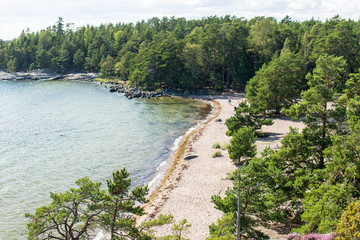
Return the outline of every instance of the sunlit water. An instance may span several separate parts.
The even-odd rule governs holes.
[[[203,103],[187,100],[144,100],[138,99],[128,100],[120,94],[110,93],[100,85],[85,83],[53,81],[49,82],[0,82],[0,239],[26,239],[26,212],[33,213],[36,208],[49,203],[49,192],[62,192],[74,186],[74,181],[87,175],[93,181],[105,184],[105,180],[110,178],[113,171],[126,167],[130,173],[134,185],[146,184],[154,178],[158,166],[169,158],[174,141],[209,112],[209,106]]]

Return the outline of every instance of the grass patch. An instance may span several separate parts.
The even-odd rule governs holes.
[[[222,145],[221,148],[223,150],[227,150],[230,144],[228,143],[226,143]]]
[[[219,142],[217,142],[213,144],[213,148],[216,149],[220,149],[221,147]]]
[[[221,157],[222,155],[223,154],[219,151],[217,151],[212,154],[212,158]]]
[[[235,171],[230,171],[232,172],[227,173],[227,179],[230,180],[235,180],[237,177],[235,173]]]

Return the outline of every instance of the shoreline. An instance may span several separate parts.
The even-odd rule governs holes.
[[[179,135],[183,134],[188,131],[189,128],[192,127],[197,126],[197,124],[202,123],[207,116],[209,116],[209,114],[211,111],[211,107],[208,105],[205,106],[205,104],[199,104],[199,101],[195,102],[195,100],[189,100],[189,101],[185,99],[184,103],[185,102],[191,102],[191,106],[193,103],[194,105],[195,108],[193,110],[200,112],[199,110],[204,108],[203,114],[199,114],[195,121],[184,121],[184,123],[182,123],[182,119],[184,118],[179,116],[176,118],[173,119],[180,119],[179,123],[177,124],[173,125],[171,124],[176,122],[172,121],[171,122],[171,123],[166,125],[167,127],[168,128],[176,128],[177,125],[180,124],[181,127],[184,124],[186,124],[186,127],[182,127],[181,132],[179,131],[175,131],[176,133],[170,135],[169,141],[167,141],[161,144],[156,144],[152,146],[157,146],[161,147],[157,149],[160,149],[159,155],[154,155],[154,157],[162,156],[167,155],[159,160],[161,161],[157,162],[159,163],[164,160],[170,157],[173,153],[173,151],[169,152],[168,149],[169,149],[173,146],[175,138]],[[86,163],[82,165],[88,167],[82,169],[89,169],[94,172],[99,173],[100,173],[101,180],[99,181],[105,181],[103,180],[107,178],[104,178],[104,173],[101,174],[101,171],[98,171],[98,165],[105,165],[105,166],[109,164],[106,163],[106,165],[100,161],[99,163],[98,161],[94,163],[96,164],[91,165]],[[151,178],[151,174],[149,178],[148,175],[142,174],[142,172],[140,172],[139,177],[136,179],[132,177],[133,181],[135,180],[137,181],[140,179],[143,183],[144,181],[142,180],[146,180],[146,182],[145,183],[152,179]],[[169,107],[174,108],[172,112],[171,110],[170,113],[172,113],[178,111],[181,109],[189,109],[190,113],[191,108],[187,107],[183,108],[184,107],[179,106],[179,109],[175,106],[173,107],[170,105],[168,105]],[[101,92],[102,92],[107,95],[113,95],[107,91],[103,91],[103,87],[101,86],[91,86],[90,88],[92,89],[96,87],[96,89],[99,88]],[[61,131],[60,130],[58,135],[57,133],[55,139],[66,139],[67,136],[72,136],[71,134],[65,135],[65,138],[63,138],[63,135],[60,135]],[[26,85],[34,83],[39,81],[35,81],[30,80],[29,82],[24,82],[25,84]],[[91,173],[87,174],[84,175],[82,173],[81,176],[87,176],[91,177],[93,181],[94,180]],[[45,196],[44,198],[48,199],[48,197],[46,197],[49,191],[45,191],[47,192],[39,195]],[[152,165],[153,169],[155,167],[156,169],[156,165],[154,164],[149,164],[148,166],[148,170]],[[106,147],[107,146],[109,145],[104,145],[105,147],[106,148],[102,147],[100,148],[104,150],[104,152],[109,150]],[[110,175],[111,177],[111,172],[115,170],[114,169],[116,170],[117,166],[116,168],[112,167],[109,168],[111,170]],[[80,84],[81,85],[90,85],[88,84],[93,85],[95,84],[88,82],[90,83]],[[158,130],[155,127],[155,131],[157,131],[153,134],[157,134],[155,136],[159,134]],[[153,119],[149,119],[154,122],[157,118],[156,119],[155,115]],[[61,186],[66,188],[66,185],[62,183],[61,182]],[[116,100],[118,97],[115,96],[111,98]],[[72,180],[70,184],[74,185],[75,178],[73,182]],[[123,100],[130,103],[132,102],[125,99]],[[150,147],[152,148],[148,148],[148,150],[154,150],[154,148]],[[78,95],[78,91],[77,91],[73,93],[77,95]],[[116,159],[112,161],[112,162],[116,164]],[[154,100],[154,101],[158,102],[162,102],[159,100]],[[201,106],[201,108],[196,108],[195,106]],[[42,83],[39,82],[39,86],[40,85],[44,84],[41,82]],[[97,155],[91,155],[96,157],[93,158],[97,158]],[[189,117],[189,118],[193,118],[190,114]],[[60,190],[59,192],[66,191],[64,190]],[[164,116],[162,115],[162,114],[158,116],[160,117]],[[171,131],[173,130],[169,129],[169,132],[173,132]],[[22,85],[23,82],[18,82]],[[119,98],[121,96],[122,99],[123,97],[119,94]],[[175,100],[168,100],[172,102]],[[45,101],[44,105],[45,103],[48,107],[48,105]],[[34,134],[34,136],[39,136],[36,134]],[[73,174],[72,174],[71,176],[77,176]],[[153,109],[151,108],[147,108],[151,110]],[[164,150],[162,150],[162,147],[164,147]],[[166,118],[167,116],[168,115],[164,115]],[[27,211],[29,210],[24,210],[24,212]],[[113,132],[116,134],[119,134],[115,132]],[[152,137],[153,135],[148,135]],[[116,158],[118,159],[119,157],[117,156]],[[102,184],[105,188],[106,186],[105,184],[105,186]],[[3,85],[6,86],[7,86],[7,84]],[[101,103],[100,101],[96,101],[96,102],[100,102]],[[118,126],[117,129],[120,129]],[[65,132],[68,133],[69,133],[69,131]],[[83,142],[87,142],[85,141],[80,141]],[[116,148],[119,149],[119,146]],[[23,223],[22,226],[25,226]],[[61,79],[61,83],[63,82]],[[51,86],[54,84],[50,84]],[[87,93],[90,91],[86,91]],[[183,116],[187,116],[189,115],[185,115]],[[106,128],[107,128],[106,124],[105,127]],[[15,236],[18,234],[14,234]],[[37,85],[38,83],[34,84]],[[108,110],[112,110],[112,107],[111,109]],[[175,137],[172,139],[170,138]],[[122,163],[120,166],[123,165]],[[11,90],[13,89],[11,88],[10,88]],[[92,90],[91,93],[93,93]],[[132,101],[133,103],[135,102],[133,101]],[[118,104],[115,105],[118,106]],[[68,121],[65,122],[68,123]],[[150,140],[152,139],[150,138],[149,138]],[[153,138],[152,138],[153,140],[155,139]],[[78,150],[78,148],[75,149]],[[70,150],[69,153],[71,153]],[[108,176],[108,174],[105,175]],[[32,210],[35,211],[35,209]],[[17,85],[19,84],[14,84]],[[8,85],[11,86],[13,85]],[[63,96],[65,95],[60,95]],[[101,108],[102,110],[102,105]],[[113,111],[108,111],[111,112]],[[171,119],[173,118],[168,118]],[[102,145],[97,145],[100,146]],[[126,147],[125,145],[124,148]],[[71,178],[66,178],[69,179]],[[25,229],[24,232],[26,231]]]
[[[200,101],[205,101],[212,104],[213,109],[209,116],[184,138],[176,152],[173,153],[171,163],[165,174],[159,183],[149,196],[149,202],[143,206],[147,214],[138,218],[138,223],[150,220],[161,214],[173,214],[176,222],[180,222],[185,217],[192,225],[189,231],[193,232],[188,236],[191,239],[204,239],[209,235],[208,225],[216,221],[222,214],[219,210],[215,209],[211,202],[211,195],[218,194],[220,190],[224,194],[225,190],[232,185],[232,181],[227,180],[227,173],[236,169],[228,157],[226,149],[223,152],[224,156],[220,158],[212,158],[211,153],[217,150],[211,147],[216,141],[214,135],[218,137],[221,145],[227,144],[231,139],[225,135],[226,128],[225,120],[233,114],[234,109],[244,98],[244,94],[233,94],[231,95],[201,96],[189,96],[186,98],[193,98]],[[171,233],[171,224],[164,226],[154,228],[155,232],[159,237]],[[208,166],[204,173],[200,171],[205,168],[201,165],[199,169],[195,169],[195,173],[200,179],[193,179],[194,173],[186,173],[198,164],[197,163],[204,164]],[[172,204],[172,199],[176,202],[183,196],[188,197],[187,190],[192,191],[189,198],[183,203]],[[207,221],[198,219],[197,213],[204,211],[197,209],[201,205],[206,209],[204,216]],[[183,191],[183,182],[190,179],[190,189]],[[208,144],[207,149],[199,151],[197,148],[204,145],[204,141]],[[179,210],[184,213],[191,213],[182,218],[182,213],[178,214]],[[177,205],[177,209],[168,211],[167,209]],[[194,185],[201,188],[198,192],[192,186]],[[213,188],[209,190],[207,184],[213,185],[215,183]],[[234,100],[232,103],[228,102],[228,98]],[[192,199],[192,194],[195,198],[199,197],[202,199]],[[212,162],[217,162],[213,167]],[[216,132],[207,133],[210,130]]]
[[[173,214],[175,223],[178,223],[185,218],[193,226],[189,228],[189,233],[183,236],[187,238],[200,240],[209,237],[209,225],[216,222],[224,213],[217,210],[211,202],[211,196],[219,193],[223,197],[227,188],[232,186],[232,181],[227,179],[227,174],[236,169],[226,150],[221,150],[223,157],[212,158],[211,154],[220,149],[211,148],[215,142],[219,142],[222,146],[229,143],[231,138],[225,135],[227,128],[225,124],[226,119],[230,117],[234,114],[234,107],[238,105],[241,101],[245,100],[244,94],[232,94],[230,95],[204,96],[188,96],[200,100],[204,100],[213,103],[215,108],[213,113],[207,120],[186,136],[179,146],[178,150],[172,156],[173,160],[160,182],[149,196],[149,202],[143,206],[146,214],[138,218],[138,223],[154,219],[161,214]],[[289,126],[295,127],[302,130],[304,124],[299,121],[293,121],[287,118],[275,118],[273,126],[265,126],[261,129],[270,135],[265,138],[259,138],[257,141],[258,156],[265,147],[276,149],[284,135],[289,131]],[[172,224],[162,226],[153,228],[157,237],[167,235],[171,232]],[[270,238],[283,238],[287,235],[281,234],[273,229],[269,229],[260,227],[259,230],[270,236]]]
[[[190,135],[194,134],[195,132],[209,121],[214,117],[215,117],[219,114],[218,105],[216,102],[204,100],[205,99],[191,99],[195,101],[201,101],[211,106],[211,111],[206,115],[204,119],[198,121],[192,126],[182,135],[175,139],[171,148],[172,153],[162,162],[157,166],[156,171],[152,179],[148,183],[149,190],[148,199],[154,198],[157,193],[156,192],[161,185],[165,184],[166,178],[171,176],[170,169],[176,168],[176,163],[174,163],[174,160],[180,161],[178,159],[174,159],[174,156],[179,158],[184,155],[179,152],[182,148],[187,147],[188,142],[191,137]],[[185,99],[190,99],[189,97],[178,97]]]
[[[164,188],[168,188],[169,184],[173,183],[173,174],[176,174],[175,170],[178,170],[178,165],[180,164],[181,158],[183,158],[189,145],[191,140],[193,140],[195,134],[201,134],[200,132],[206,125],[220,114],[221,108],[217,102],[213,101],[204,100],[204,99],[195,98],[194,100],[203,101],[212,106],[212,110],[203,120],[196,124],[192,127],[183,135],[178,138],[182,138],[181,139],[176,149],[169,157],[164,165],[168,165],[164,172],[155,175],[153,179],[149,181],[149,189],[150,187],[150,183],[154,185],[153,190],[149,194],[149,203],[145,204],[143,208],[148,208],[152,204],[151,201],[154,201],[164,190]],[[160,165],[156,168],[164,167]],[[175,139],[175,141],[173,145],[177,144]],[[185,97],[186,99],[191,97]],[[155,179],[159,177],[161,179]]]
[[[176,223],[186,218],[191,225],[190,234],[184,236],[192,239],[204,239],[209,236],[209,225],[216,222],[223,213],[215,209],[211,201],[211,196],[220,193],[222,197],[226,189],[232,186],[232,181],[227,180],[227,174],[236,169],[229,157],[226,150],[220,150],[223,155],[219,158],[212,158],[211,154],[218,150],[211,147],[214,143],[219,142],[222,146],[229,143],[231,138],[225,135],[226,130],[225,121],[234,114],[234,108],[246,98],[243,93],[233,93],[235,94],[212,95],[192,95],[182,96],[178,98],[191,99],[205,102],[211,106],[211,111],[201,120],[197,121],[194,125],[189,128],[185,134],[178,138],[182,138],[176,150],[172,152],[165,161],[159,164],[153,177],[148,183],[151,192],[148,196],[149,202],[143,206],[147,214],[139,218],[139,222],[151,220],[160,214],[172,214]],[[282,118],[274,119],[274,126],[264,126],[262,130],[271,136],[257,140],[258,155],[267,145],[273,148],[278,145],[285,133],[289,131],[288,126],[292,126],[302,129],[301,122],[295,122]],[[161,236],[171,233],[171,224],[154,229],[157,236]],[[284,237],[269,229],[261,229],[273,238]],[[175,146],[178,139],[176,139],[173,144]]]

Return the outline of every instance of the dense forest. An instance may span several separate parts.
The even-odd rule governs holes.
[[[187,20],[183,18],[152,18],[147,21],[123,24],[124,23],[102,25],[98,27],[86,26],[74,29],[73,24],[65,23],[61,17],[53,26],[35,33],[23,31],[19,37],[9,42],[0,40],[0,69],[7,69],[8,72],[23,71],[34,69],[50,69],[56,72],[101,72],[104,77],[114,77],[128,81],[134,86],[150,89],[166,88],[193,91],[199,89],[206,89],[220,91],[229,89],[244,90],[246,84],[264,64],[269,67],[283,64],[286,68],[282,72],[289,79],[296,79],[297,88],[306,86],[305,75],[314,68],[317,58],[324,53],[337,56],[343,56],[348,65],[346,69],[347,73],[355,72],[360,67],[359,52],[360,22],[341,19],[338,15],[324,22],[313,19],[301,22],[293,21],[289,16],[279,21],[271,17],[256,17],[250,20],[230,16],[220,17],[213,16],[197,20]],[[278,59],[283,51],[287,51],[287,56]]]

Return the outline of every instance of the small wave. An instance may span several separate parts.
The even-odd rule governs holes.
[[[183,140],[184,138],[190,134],[195,130],[206,123],[207,122],[214,116],[216,111],[215,112],[216,107],[213,103],[209,103],[211,104],[211,110],[207,115],[206,117],[196,123],[193,127],[189,128],[185,134],[175,139],[174,143],[170,150],[174,152],[179,148],[180,144]],[[161,162],[156,169],[156,172],[154,177],[148,182],[149,192],[151,193],[159,183],[164,176],[166,169],[161,169],[169,163],[166,159],[165,161]]]
[[[207,122],[207,121],[215,116],[216,112],[216,110],[215,112],[216,108],[213,102],[208,103],[211,105],[211,110],[209,114],[202,120],[203,123]]]
[[[192,127],[188,129],[188,130],[184,135],[179,137],[175,140],[172,149],[171,147],[171,151],[176,151],[178,148],[180,144],[184,137],[185,137],[195,130],[201,125],[209,121],[215,114],[215,107],[213,103],[211,103],[212,109],[211,111],[203,120]]]
[[[184,137],[182,136],[179,137],[175,140],[173,145],[171,149],[171,151],[176,151],[178,148],[181,142]]]
[[[163,176],[163,174],[159,174],[159,172],[150,182],[149,180],[148,187],[150,190],[149,192],[152,192],[153,188],[155,188],[155,187],[159,181],[160,181]]]
[[[195,130],[201,125],[201,123],[197,123],[197,124],[190,128],[188,130],[185,135],[186,137],[188,135]]]
[[[163,161],[163,163],[162,161],[156,169],[156,172],[158,172],[160,168],[164,166],[164,164],[165,166],[167,162],[165,161]]]
[[[178,149],[180,144],[186,136],[190,134],[193,131],[200,125],[198,124],[196,124],[196,125],[188,129],[186,133],[184,135],[180,136],[177,138],[175,140],[173,144],[173,145],[170,150],[174,152]],[[168,162],[166,161],[162,161],[164,162],[160,163],[156,170],[157,171]]]

